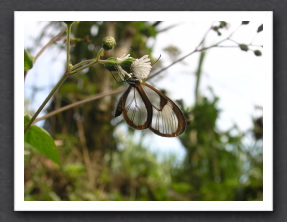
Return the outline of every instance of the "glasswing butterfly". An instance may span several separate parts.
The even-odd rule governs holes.
[[[140,130],[148,128],[157,135],[165,137],[175,137],[179,135],[184,132],[186,124],[184,116],[178,106],[170,99],[158,90],[152,86],[140,80],[136,77],[129,77],[126,81],[129,85],[128,89],[126,90],[120,98],[117,104],[115,113],[115,117],[119,116],[122,114],[128,125],[136,129]]]

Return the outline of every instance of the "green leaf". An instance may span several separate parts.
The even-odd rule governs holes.
[[[30,70],[33,66],[34,62],[34,58],[30,53],[25,50],[24,51],[24,71]]]
[[[30,126],[30,127],[24,136],[24,140],[25,144],[36,149],[37,150],[48,158],[55,162],[55,163],[60,164],[60,156],[53,139],[52,138],[44,129],[34,125],[35,126]],[[27,115],[24,118],[24,124],[27,124],[29,120]]]
[[[24,118],[24,127],[27,125],[31,118],[31,115],[25,115]]]

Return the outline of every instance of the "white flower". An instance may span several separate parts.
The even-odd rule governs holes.
[[[139,59],[137,59],[132,63],[131,68],[133,75],[139,79],[143,79],[147,78],[152,68],[150,60],[148,57],[148,55],[145,55]]]
[[[128,76],[129,79],[131,76],[131,74],[127,73],[120,65],[116,65],[117,68],[119,72],[118,72],[120,77],[121,77],[122,80],[125,80],[125,76]],[[131,54],[126,54],[128,55],[124,55],[120,57],[118,57],[116,58],[116,62],[121,62],[129,58],[131,58],[130,55]]]

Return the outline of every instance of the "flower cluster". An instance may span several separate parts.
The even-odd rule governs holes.
[[[129,54],[125,55],[121,56],[123,57],[117,58],[116,57],[116,61],[122,63],[119,65],[117,65],[117,68],[119,72],[119,74],[123,81],[124,80],[126,75],[129,78],[133,76],[136,77],[141,80],[147,78],[152,68],[150,60],[148,57],[148,55],[145,55],[139,59],[135,59],[129,56],[131,55]]]
[[[150,60],[148,57],[148,55],[145,55],[139,59],[136,59],[131,65],[131,69],[133,74],[139,79],[143,79],[147,78],[152,68]]]

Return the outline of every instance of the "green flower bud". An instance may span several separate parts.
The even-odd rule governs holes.
[[[132,63],[136,60],[133,58],[127,58],[129,59],[125,59],[125,60],[121,62],[120,66],[128,73],[131,73],[132,72],[131,67]]]
[[[247,45],[245,44],[239,44],[240,49],[244,51],[248,51],[249,49]]]
[[[117,71],[116,66],[114,63],[104,63],[102,64],[106,67],[105,68],[112,72],[113,71]],[[116,58],[115,57],[111,57],[107,59],[106,60],[106,61],[110,60],[111,61],[116,61]]]
[[[103,38],[102,43],[102,47],[107,51],[111,49],[116,45],[116,41],[115,40],[112,36],[108,36],[108,37]]]
[[[254,53],[256,56],[261,56],[262,54],[263,53],[259,50],[255,50]]]

